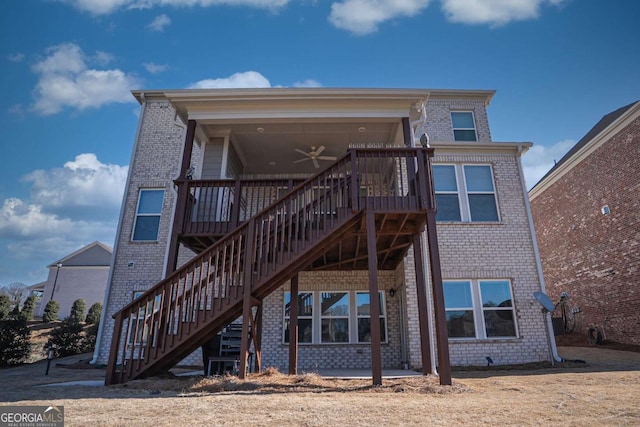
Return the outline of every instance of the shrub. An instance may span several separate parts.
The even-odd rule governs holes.
[[[63,357],[83,353],[85,352],[84,341],[83,325],[70,316],[62,321],[59,326],[52,330],[50,341],[56,346],[55,353],[56,357]]]
[[[28,296],[30,297],[27,297],[23,305],[21,315],[24,319],[28,321],[34,319],[34,314],[36,302],[36,296],[32,295]]]
[[[5,366],[9,366],[19,364],[23,362],[29,357],[31,349],[30,334],[25,318],[18,318],[16,319],[8,319],[0,321],[0,367]]]
[[[10,310],[10,301],[9,297],[5,294],[4,293],[0,293],[0,320],[5,319],[9,317]]]
[[[85,328],[85,334],[82,341],[83,352],[89,352],[94,350],[97,338],[97,334],[99,325],[100,324],[96,323],[89,326]]]
[[[43,314],[43,319],[42,319],[45,323],[54,321],[58,320],[59,307],[59,303],[54,300],[50,300],[46,305]]]
[[[86,303],[84,299],[76,299],[73,303],[69,317],[79,323],[84,321],[85,317],[86,309]]]
[[[85,321],[88,324],[98,324],[100,320],[101,315],[102,305],[100,302],[96,302],[89,308]]]
[[[10,314],[10,317],[15,319],[19,317],[20,315],[20,309],[19,304],[16,304]]]

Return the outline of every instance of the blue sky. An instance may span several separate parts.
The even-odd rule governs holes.
[[[32,284],[46,279],[47,265],[97,239],[113,246],[119,209],[138,119],[138,105],[130,94],[131,89],[175,89],[191,87],[236,87],[297,86],[480,89],[498,90],[488,111],[494,141],[532,141],[537,145],[523,158],[529,187],[605,114],[640,98],[640,58],[638,54],[640,2],[634,0],[236,0],[16,0],[0,2],[1,113],[0,134],[0,287],[15,282]]]

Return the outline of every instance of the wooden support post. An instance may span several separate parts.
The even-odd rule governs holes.
[[[261,300],[257,306],[255,321],[254,347],[255,351],[255,372],[259,373],[262,372],[261,353],[262,334],[263,316],[263,304]]]
[[[246,249],[244,255],[243,298],[243,314],[240,356],[239,378],[244,379],[246,375],[249,349],[249,324],[252,314],[251,306],[252,308],[251,289],[253,280],[255,251],[256,244],[255,239],[255,229],[256,227],[255,218],[252,218],[247,225],[247,234]]]
[[[291,279],[290,294],[289,337],[289,362],[288,371],[289,375],[297,375],[298,357],[298,292],[299,286],[298,275],[296,274]]]
[[[369,283],[370,305],[371,350],[373,385],[382,385],[381,339],[380,328],[380,315],[377,266],[376,232],[375,231],[375,218],[373,212],[367,210],[366,217],[368,259]]]
[[[187,205],[187,199],[188,186],[185,181],[187,176],[187,172],[190,167],[194,138],[195,138],[196,120],[189,120],[187,126],[180,174],[178,178],[178,192],[171,235],[169,241],[168,256],[165,277],[172,273],[177,269],[178,248],[179,243],[178,238],[179,234],[182,233]]]
[[[436,338],[438,353],[438,369],[441,385],[451,385],[451,370],[449,354],[448,337],[445,310],[441,268],[436,228],[436,213],[435,209],[429,209],[426,214],[427,218],[427,237],[429,252],[429,257],[434,305],[436,334]]]
[[[424,267],[422,241],[421,234],[413,234],[413,247],[415,266],[417,297],[418,315],[421,351],[422,373],[425,375],[431,373],[431,364],[432,366],[429,335],[430,333],[430,320],[428,315],[427,300],[427,286]]]

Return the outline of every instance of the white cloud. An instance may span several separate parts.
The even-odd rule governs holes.
[[[56,168],[49,170],[36,170],[25,176],[22,180],[31,183],[31,200],[35,205],[45,207],[50,211],[63,212],[71,218],[80,207],[84,211],[95,210],[97,215],[101,212],[112,213],[118,209],[121,203],[128,167],[112,164],[105,164],[99,161],[94,153],[79,154],[73,161],[66,162],[63,168]]]
[[[96,240],[112,245],[115,237],[117,223],[128,167],[100,162],[94,154],[86,153],[77,156],[62,167],[48,170],[37,170],[24,177],[23,181],[31,183],[30,199],[8,198],[0,201],[0,280],[38,281],[46,277],[45,265]]]
[[[170,25],[172,21],[171,20],[166,14],[162,14],[158,16],[146,27],[152,31],[155,31],[162,32],[165,28],[166,27]]]
[[[409,17],[414,16],[429,6],[430,0],[343,0],[345,1],[332,3],[329,20],[335,27],[349,31],[357,35],[363,35],[375,32],[380,24],[386,21],[401,17]]]
[[[71,5],[79,10],[90,13],[94,15],[102,15],[112,13],[120,9],[149,9],[153,7],[163,6],[184,7],[206,7],[223,5],[232,6],[246,6],[264,9],[278,9],[285,6],[290,0],[57,0]]]
[[[69,43],[51,47],[47,49],[47,56],[33,66],[33,71],[39,75],[39,80],[34,90],[35,101],[31,109],[42,115],[56,114],[66,107],[82,110],[89,108],[97,108],[105,104],[116,103],[135,102],[129,91],[141,84],[137,78],[118,69],[102,70],[90,69],[87,64],[88,58],[77,44]],[[99,51],[93,59],[102,62],[113,59],[109,54]]]
[[[295,82],[293,85],[295,87],[306,87],[311,88],[318,87],[322,87],[322,84],[318,81],[314,79],[305,79],[307,80]]]
[[[190,86],[190,88],[200,88],[198,89],[207,88],[265,88],[272,87],[268,79],[258,72],[254,71],[247,71],[245,72],[239,72],[225,78],[207,79],[199,81]]]
[[[146,63],[142,64],[146,70],[150,73],[153,74],[157,74],[165,71],[168,69],[168,65],[164,64]]]
[[[25,55],[22,53],[20,52],[16,52],[18,53],[8,55],[7,58],[9,61],[14,62],[21,62],[25,59]]]
[[[535,145],[525,153],[522,160],[524,173],[526,182],[529,189],[535,185],[554,165],[558,161],[577,143],[573,140],[562,140],[553,145],[548,147],[541,145]]]
[[[518,21],[536,18],[539,16],[541,6],[545,4],[559,6],[568,0],[442,0],[442,10],[450,21],[455,22],[469,24],[479,24],[502,25],[512,21]]]

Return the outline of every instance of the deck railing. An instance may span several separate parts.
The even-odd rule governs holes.
[[[253,216],[114,315],[115,321],[106,383],[120,383],[166,364],[176,363],[241,313],[243,297],[263,298],[312,260],[304,258],[312,249],[316,251],[322,242],[337,232],[362,209],[384,212],[403,211],[425,211],[433,201],[426,191],[430,179],[428,150],[409,148],[354,149],[326,169],[305,181]],[[242,181],[231,181],[236,194],[230,191],[231,185],[217,181],[189,181],[189,195],[215,194],[212,189],[220,191],[224,213],[239,211],[237,194],[242,194]],[[219,214],[219,210],[207,201],[202,214]],[[226,207],[225,203],[231,204],[236,199],[235,206]],[[409,172],[418,170],[414,176]]]

